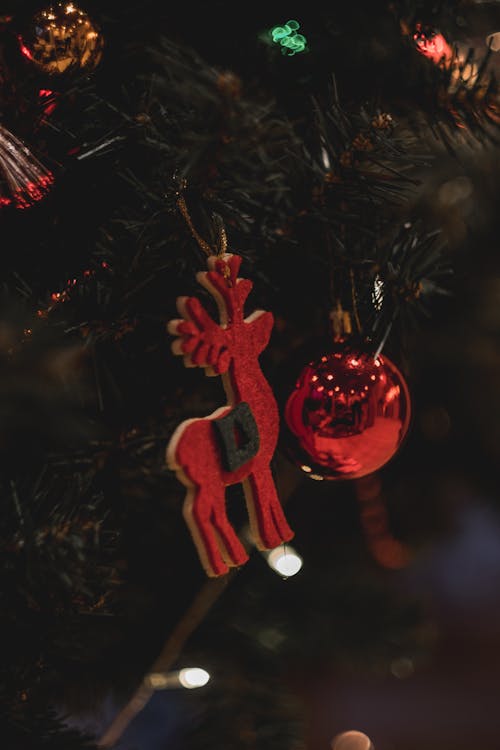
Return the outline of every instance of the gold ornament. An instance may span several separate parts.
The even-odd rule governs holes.
[[[35,14],[30,32],[19,38],[22,54],[39,68],[49,75],[61,74],[73,71],[83,70],[89,73],[95,69],[101,60],[103,47],[103,38],[101,32],[88,15],[72,2],[56,2]]]

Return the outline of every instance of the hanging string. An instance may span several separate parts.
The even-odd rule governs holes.
[[[184,197],[180,195],[177,200],[177,205],[190,230],[193,237],[196,241],[201,249],[207,256],[216,255],[221,256],[225,254],[227,250],[227,237],[226,232],[220,217],[215,214],[214,221],[217,225],[218,233],[218,243],[215,249],[207,242],[203,239],[196,229],[189,213]]]
[[[351,288],[351,293],[352,311],[357,327],[358,333],[361,333],[362,329],[362,326],[359,314],[357,302],[357,292],[355,282],[354,268],[350,267],[349,272]]]
[[[223,259],[227,251],[228,242],[227,241],[227,235],[221,217],[215,214],[213,216],[214,223],[217,225],[217,246],[214,248],[201,237],[194,225],[188,210],[186,202],[183,196],[179,195],[177,202],[178,207],[190,230],[193,237],[197,242],[202,251],[209,257],[215,255],[219,258]],[[226,263],[223,264],[222,272],[228,286],[232,286],[230,266]]]
[[[214,222],[217,226],[218,234],[218,255],[222,256],[226,253],[228,244],[227,240],[227,236],[223,222],[220,216],[216,214],[213,215]]]

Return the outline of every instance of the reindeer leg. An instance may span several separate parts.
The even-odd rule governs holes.
[[[225,550],[222,546],[216,531],[216,525],[214,517],[214,505],[225,504],[225,489],[223,484],[204,484],[196,487],[187,497],[184,506],[183,513],[190,530],[199,554],[200,560],[208,576],[215,577],[226,574],[229,568],[224,559]]]
[[[273,549],[283,543],[290,540],[294,535],[287,522],[277,494],[275,483],[270,467],[267,465],[251,473],[243,483],[252,534],[257,548],[262,550]]]
[[[224,550],[222,553],[227,564],[231,567],[239,566],[245,563],[249,558],[247,553],[236,533],[233,527],[228,520],[226,512],[224,498],[223,502],[214,504],[213,523],[214,527],[219,539],[220,544]]]

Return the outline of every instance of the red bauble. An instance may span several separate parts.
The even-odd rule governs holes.
[[[410,423],[410,400],[408,388],[402,374],[386,356],[375,356],[365,348],[353,347],[343,341],[333,344],[331,352],[308,364],[302,371],[293,391],[286,402],[284,416],[286,427],[285,448],[291,459],[312,479],[357,479],[378,470],[392,458],[402,444]]]
[[[441,63],[449,64],[453,56],[453,50],[443,35],[436,29],[431,26],[426,26],[417,22],[413,35],[413,39],[416,49],[424,56],[431,60],[437,65]]]

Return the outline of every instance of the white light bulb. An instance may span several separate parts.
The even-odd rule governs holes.
[[[500,50],[500,32],[494,32],[496,33],[489,34],[486,38],[486,46],[492,50],[492,51],[496,52]]]
[[[267,559],[268,565],[281,575],[285,577],[289,577],[298,573],[302,567],[303,563],[302,559],[292,547],[286,545],[281,547],[276,548],[269,553]]]
[[[332,742],[332,750],[375,750],[368,736],[359,731],[347,731],[336,736]]]
[[[331,164],[327,150],[322,145],[321,150],[321,154],[323,165],[325,169],[330,170],[331,166]]]
[[[210,679],[209,673],[203,669],[199,668],[185,668],[179,671],[179,681],[182,686],[189,689],[198,688],[207,684]]]

